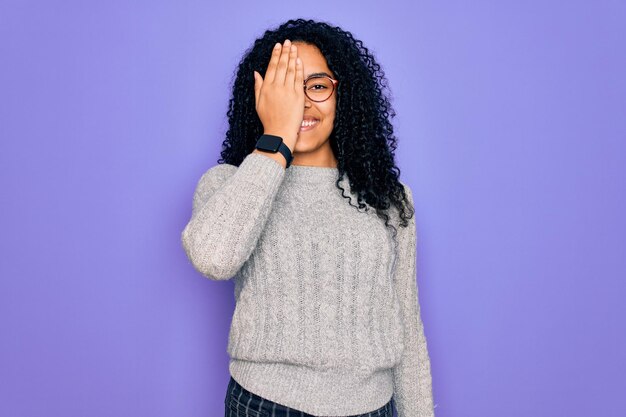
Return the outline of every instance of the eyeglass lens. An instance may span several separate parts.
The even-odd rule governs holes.
[[[305,88],[305,93],[311,100],[316,101],[323,101],[327,99],[332,95],[334,88],[333,82],[329,78],[325,77],[312,77],[306,81]]]

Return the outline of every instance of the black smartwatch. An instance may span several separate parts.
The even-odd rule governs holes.
[[[267,152],[274,153],[279,152],[285,157],[286,161],[286,168],[288,168],[292,162],[293,158],[292,154],[288,146],[285,145],[282,138],[278,136],[273,135],[263,134],[257,141],[256,145],[256,149]]]

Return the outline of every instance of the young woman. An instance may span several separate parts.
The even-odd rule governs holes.
[[[394,164],[395,139],[389,118],[395,115],[383,90],[386,78],[371,53],[349,33],[325,23],[299,19],[290,20],[256,40],[239,64],[228,112],[229,126],[219,162],[202,175],[195,191],[191,218],[181,234],[182,244],[192,265],[207,278],[218,280],[234,278],[236,303],[228,341],[230,379],[225,400],[226,416],[393,416],[394,404],[399,417],[434,416],[430,364],[419,307],[416,279],[416,232],[411,189],[398,179],[400,171]]]

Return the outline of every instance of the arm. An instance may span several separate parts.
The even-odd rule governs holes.
[[[431,373],[429,356],[421,318],[416,279],[416,236],[415,215],[408,220],[409,224],[406,228],[397,226],[398,230],[398,255],[394,280],[394,285],[401,303],[402,318],[404,325],[404,334],[405,348],[401,360],[393,369],[394,399],[399,417],[434,417]],[[413,204],[412,190],[402,182],[410,202]]]
[[[271,211],[271,206],[284,177],[285,168],[275,160],[259,153],[250,153],[237,168],[221,165],[213,166],[199,180],[194,194],[191,218],[181,234],[182,245],[194,268],[207,278],[215,280],[226,280],[232,278],[239,270],[251,254],[265,225]]]

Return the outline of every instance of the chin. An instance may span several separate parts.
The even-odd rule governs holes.
[[[299,139],[294,148],[294,152],[307,152],[311,150],[311,146],[308,144],[304,143]]]

